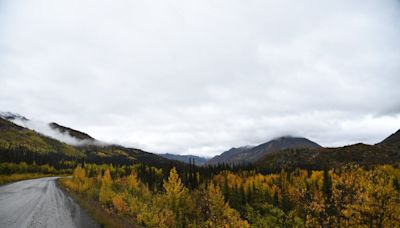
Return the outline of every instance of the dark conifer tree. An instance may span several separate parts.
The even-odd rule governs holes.
[[[279,199],[278,192],[275,190],[273,198],[273,204],[275,207],[279,207]]]

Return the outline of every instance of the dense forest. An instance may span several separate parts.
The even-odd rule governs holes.
[[[68,189],[77,193],[82,197],[97,201],[106,210],[110,210],[123,217],[133,224],[139,224],[149,227],[306,227],[397,227],[400,223],[400,170],[398,165],[381,165],[367,169],[354,164],[335,169],[313,170],[297,169],[290,171],[281,170],[275,173],[259,173],[249,167],[225,170],[216,168],[212,169],[203,168],[201,173],[193,164],[190,169],[184,171],[173,168],[166,170],[141,165],[117,167],[106,165],[87,164],[75,168],[72,179],[64,179],[63,183]]]

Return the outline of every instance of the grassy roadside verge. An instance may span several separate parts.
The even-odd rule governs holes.
[[[30,179],[35,179],[39,178],[46,177],[54,176],[54,174],[50,174],[32,173],[23,173],[21,174],[2,175],[0,175],[0,186],[13,182]]]
[[[57,180],[58,186],[64,191],[68,193],[92,218],[102,227],[109,228],[119,227],[123,228],[128,227],[138,227],[137,225],[130,223],[128,218],[117,214],[113,211],[105,208],[98,202],[93,199],[83,196],[67,188],[64,183],[65,178],[61,178]]]

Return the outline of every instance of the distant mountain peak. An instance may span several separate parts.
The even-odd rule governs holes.
[[[300,138],[302,137],[298,137],[290,135],[283,135],[272,139],[271,141],[276,140],[290,139],[293,138]]]
[[[306,138],[297,136],[289,135],[283,135],[285,136],[280,136],[272,139],[271,141],[276,141],[289,140],[304,139],[309,140]]]
[[[265,143],[253,147],[245,146],[246,147],[233,148],[209,160],[207,164],[230,163],[244,163],[255,162],[259,159],[267,154],[287,149],[312,148],[321,148],[321,146],[314,142],[308,139],[302,137],[286,136],[282,136],[273,139]]]
[[[28,121],[30,120],[25,117],[19,114],[10,112],[0,112],[0,117],[4,119],[13,121],[17,120],[24,121]]]
[[[180,161],[185,163],[189,163],[189,159],[194,159],[195,164],[198,165],[204,165],[208,160],[208,158],[192,155],[180,155],[168,153],[164,153],[166,154],[158,154],[163,157],[171,160],[175,160]]]
[[[239,147],[235,148],[231,148],[234,149],[250,149],[254,147],[254,146],[253,146],[248,145]]]
[[[255,146],[251,146],[247,145],[246,146],[234,147],[233,147],[226,151],[232,151],[241,150],[250,149],[254,147]]]

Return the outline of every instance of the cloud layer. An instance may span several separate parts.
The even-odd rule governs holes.
[[[325,146],[334,146],[358,142],[375,143],[400,127],[400,22],[400,2],[395,0],[337,1],[328,2],[315,1],[227,1],[47,1],[0,1],[0,110],[17,112],[31,118],[52,121],[86,132],[100,140],[138,147],[151,151],[213,156],[233,146],[254,145],[284,134],[305,136]]]
[[[24,127],[35,131],[44,135],[58,140],[65,143],[70,144],[68,145],[81,146],[91,144],[95,143],[94,142],[87,140],[82,140],[75,138],[71,136],[67,133],[61,133],[61,132],[50,127],[49,123],[43,122],[44,121],[28,120],[24,121],[19,119],[16,119],[11,121],[18,125],[19,125]]]

